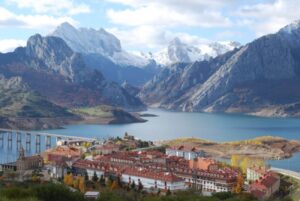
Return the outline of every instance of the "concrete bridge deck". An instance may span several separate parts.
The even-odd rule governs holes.
[[[6,129],[0,128],[0,134],[1,132],[6,133],[19,133],[24,135],[28,134],[35,135],[43,136],[47,137],[47,136],[59,138],[64,139],[81,140],[90,141],[97,140],[94,138],[83,137],[77,136],[73,136],[58,134],[48,133],[32,131],[24,131],[20,130]]]

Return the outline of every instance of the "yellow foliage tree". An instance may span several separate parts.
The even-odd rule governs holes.
[[[74,185],[73,184],[73,175],[70,173],[66,174],[64,176],[64,184],[70,186]]]
[[[85,181],[84,176],[83,178],[82,176],[78,178],[79,182],[79,184],[78,182],[80,192],[84,193],[85,191]]]
[[[265,165],[265,160],[261,158],[256,157],[252,157],[239,155],[232,155],[231,160],[231,166],[236,168],[240,168],[244,174],[245,172],[246,174],[247,168],[255,166],[258,167],[264,167]]]
[[[73,179],[73,186],[74,188],[79,189],[79,179],[77,178],[75,179]]]
[[[233,192],[236,193],[241,193],[243,189],[244,182],[244,178],[242,174],[243,173],[239,173],[237,177],[237,183],[235,187],[233,188]]]
[[[113,181],[113,182],[110,188],[112,190],[114,190],[118,188],[118,182],[117,181]]]
[[[240,158],[239,160],[240,156],[238,155],[232,155],[231,160],[231,166],[233,167],[237,167],[235,168],[239,167],[239,162]]]

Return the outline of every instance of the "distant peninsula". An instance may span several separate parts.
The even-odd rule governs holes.
[[[292,157],[294,153],[300,152],[300,141],[292,140],[288,140],[283,138],[270,136],[263,136],[252,139],[239,141],[219,143],[209,141],[197,138],[181,138],[170,140],[156,142],[157,145],[161,145],[171,147],[182,146],[195,147],[200,149],[204,151],[207,156],[212,157],[230,159],[232,155],[241,155],[248,156],[261,157],[268,160],[278,160]]]

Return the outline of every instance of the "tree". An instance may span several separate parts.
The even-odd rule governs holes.
[[[70,173],[68,173],[64,175],[64,184],[70,186],[74,185],[73,184],[73,175]]]
[[[85,171],[84,173],[84,177],[85,181],[88,181],[89,179],[88,173]]]
[[[80,192],[84,193],[85,191],[85,179],[86,178],[82,177],[77,178],[79,179],[79,188]]]
[[[98,177],[96,173],[96,172],[95,170],[92,178],[93,183],[94,182],[97,182],[99,178]]]
[[[111,184],[110,190],[114,190],[118,188],[118,182],[117,181],[113,181],[112,186]]]
[[[236,168],[239,167],[239,155],[232,155],[231,158],[231,166]]]
[[[110,175],[107,182],[107,186],[110,188],[112,186],[113,182],[114,181],[112,176]]]
[[[170,196],[171,194],[171,192],[169,188],[166,193],[167,196]]]
[[[131,185],[131,189],[135,189],[136,185],[134,179]]]
[[[142,191],[143,190],[143,186],[141,180],[139,180],[138,185],[138,191]]]
[[[77,178],[75,179],[73,179],[73,186],[74,188],[79,189],[79,179]]]
[[[99,181],[101,186],[105,186],[105,179],[103,174],[102,174]]]
[[[244,183],[244,178],[242,174],[243,173],[239,173],[237,177],[237,183],[235,187],[233,189],[234,192],[238,194],[242,192]]]

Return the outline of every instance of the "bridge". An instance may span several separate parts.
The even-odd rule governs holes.
[[[283,169],[272,167],[271,170],[273,171],[281,174],[284,175],[295,178],[296,179],[300,180],[300,173],[298,172],[293,171],[285,169]]]
[[[47,149],[51,148],[53,140],[57,142],[63,140],[71,140],[86,141],[91,142],[97,140],[93,138],[91,138],[65,135],[49,133],[40,132],[28,131],[17,130],[7,129],[0,128],[0,147],[4,148],[4,143],[7,139],[7,147],[8,149],[12,149],[13,144],[13,140],[15,142],[17,149],[18,150],[23,144],[23,140],[25,143],[25,147],[26,151],[31,151],[32,145],[35,145],[35,149],[36,153],[40,153],[41,151],[42,138],[44,138],[45,146],[46,150]]]

